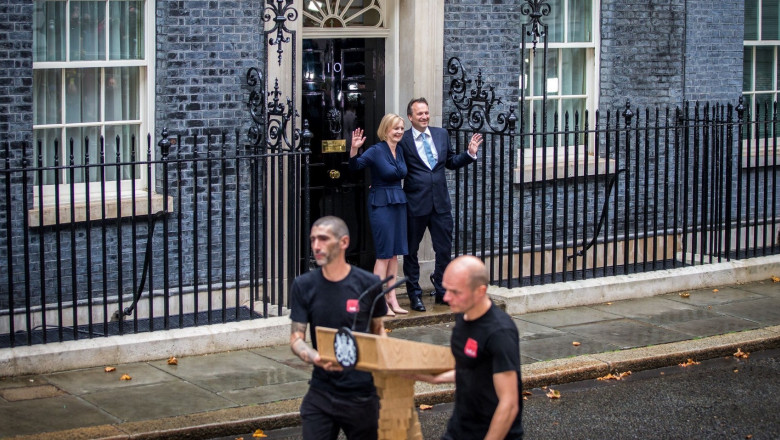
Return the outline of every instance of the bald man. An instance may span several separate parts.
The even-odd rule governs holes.
[[[518,330],[510,316],[493,304],[486,292],[490,274],[482,261],[472,256],[461,256],[452,261],[447,267],[443,275],[444,297],[456,318],[450,345],[455,361],[455,369],[436,376],[428,375],[415,375],[417,379],[433,383],[456,382],[455,407],[442,440],[467,439],[521,439],[523,434],[521,419],[522,408],[519,339]]]

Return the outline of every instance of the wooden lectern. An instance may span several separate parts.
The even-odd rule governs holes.
[[[380,398],[380,409],[378,435],[379,440],[396,440],[400,439],[423,440],[418,417],[414,404],[414,380],[402,377],[398,374],[438,374],[454,368],[454,360],[449,347],[355,332],[353,336],[357,344],[358,357],[355,369],[371,372]],[[329,328],[316,327],[318,351],[323,360],[337,362],[334,347],[337,330]]]

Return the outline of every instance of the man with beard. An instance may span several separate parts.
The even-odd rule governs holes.
[[[355,329],[365,329],[368,323],[369,311],[380,289],[358,301],[360,294],[380,281],[376,275],[346,263],[345,252],[349,245],[349,231],[344,221],[336,217],[329,216],[317,219],[311,229],[310,239],[312,252],[319,268],[299,276],[294,280],[291,290],[291,328],[290,345],[293,352],[303,361],[314,365],[309,390],[303,400],[300,409],[304,437],[308,440],[323,439],[336,440],[341,429],[348,439],[376,439],[378,434],[379,400],[371,373],[354,370],[346,372],[336,363],[323,361],[318,353],[315,327],[320,326],[332,328],[351,327],[356,313],[358,317]],[[372,334],[385,336],[382,318],[387,312],[385,301],[375,301],[370,327]],[[310,323],[311,347],[305,341],[306,330]]]

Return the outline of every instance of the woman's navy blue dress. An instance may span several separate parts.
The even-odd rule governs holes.
[[[358,170],[368,167],[371,173],[371,184],[368,197],[369,216],[377,259],[387,259],[397,255],[408,255],[406,204],[406,196],[402,188],[401,182],[408,172],[401,147],[396,149],[394,158],[386,142],[380,142],[368,148],[362,155],[349,158],[349,169]]]

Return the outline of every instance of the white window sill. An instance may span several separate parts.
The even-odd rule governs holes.
[[[102,199],[98,196],[90,199],[89,211],[84,200],[76,201],[74,205],[74,223],[107,219],[115,219],[121,217],[131,217],[133,213],[133,199],[129,197],[123,197],[118,201],[116,197],[107,196],[105,202],[105,217],[103,217]],[[71,224],[71,211],[70,200],[61,198],[59,209],[59,223],[56,222],[57,208],[53,201],[45,200],[43,208],[43,220],[41,225],[40,206],[28,210],[28,217],[29,227],[51,226],[56,224]],[[149,198],[146,192],[137,192],[135,200],[135,216],[142,216],[150,214],[149,209]],[[153,193],[151,197],[151,213],[163,211],[163,195]],[[173,207],[173,197],[169,196],[167,208],[170,213]]]
[[[555,151],[552,147],[547,147],[545,156],[545,148],[536,148],[536,162],[534,167],[533,149],[523,149],[523,168],[521,172],[519,159],[517,166],[514,170],[514,183],[524,183],[567,178],[614,174],[616,169],[614,160],[597,157],[581,146],[578,150],[578,157],[575,157],[574,147],[570,147],[568,158],[563,148],[558,147],[558,154],[556,160]]]
[[[744,141],[741,152],[742,158],[741,166],[743,169],[748,168],[757,168],[767,166],[772,166],[776,164],[780,164],[780,146],[774,147],[772,138],[768,140],[768,146],[765,145],[765,140],[760,138],[758,148],[756,148],[755,141]],[[774,151],[775,155],[771,156]]]

